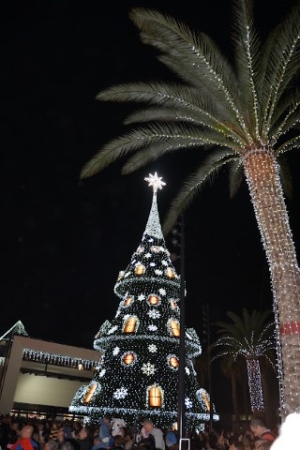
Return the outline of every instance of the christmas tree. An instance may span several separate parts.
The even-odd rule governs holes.
[[[124,419],[128,426],[132,426],[142,418],[151,418],[157,426],[163,428],[171,426],[177,422],[178,410],[178,381],[180,329],[180,310],[178,304],[180,297],[180,278],[177,274],[165,244],[158,213],[157,200],[157,191],[166,185],[156,173],[145,179],[153,189],[152,205],[147,224],[140,243],[125,271],[120,272],[113,291],[121,299],[114,320],[104,322],[94,339],[94,348],[101,353],[101,358],[93,379],[87,386],[83,386],[78,390],[71,403],[69,410],[86,416],[87,421],[98,421],[105,414]],[[198,385],[192,359],[201,353],[201,345],[194,329],[186,328],[185,333],[185,417],[187,429],[202,428],[204,423],[210,421],[210,401],[208,393]],[[219,419],[212,404],[214,421]]]

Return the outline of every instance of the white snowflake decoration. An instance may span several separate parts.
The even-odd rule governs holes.
[[[149,317],[153,319],[157,319],[161,317],[161,313],[159,311],[155,310],[150,310],[148,313]]]
[[[128,394],[128,389],[124,387],[122,387],[118,389],[114,392],[113,397],[117,399],[124,399]]]
[[[169,265],[167,261],[163,260],[162,261],[162,265],[167,266]]]
[[[102,369],[102,370],[99,375],[100,379],[101,378],[105,375],[106,371],[106,369]]]
[[[163,273],[163,271],[158,269],[156,271],[155,269],[155,274],[158,275],[162,275]]]
[[[157,346],[154,344],[150,344],[148,347],[149,352],[154,353],[158,352],[157,351]]]
[[[152,375],[154,374],[156,370],[154,365],[149,362],[147,364],[143,364],[142,368],[141,369],[144,374],[148,376]]]
[[[159,292],[162,296],[166,295],[166,290],[164,288],[160,288],[159,291]]]
[[[147,259],[151,258],[152,254],[151,256],[151,253],[147,252],[149,253],[145,254],[145,256]]]
[[[187,397],[186,399],[185,397],[185,404],[186,408],[190,409],[191,407],[192,409],[193,404],[191,400]]]
[[[156,264],[153,262],[151,262],[150,265],[151,267],[155,267]]]
[[[120,348],[119,347],[115,347],[113,351],[113,355],[116,356],[119,354],[120,350]]]
[[[153,242],[153,238],[149,238],[148,242],[151,242],[149,243]]]
[[[140,294],[138,297],[139,302],[140,301],[143,301],[145,299],[145,295],[144,294]]]
[[[151,324],[148,326],[148,330],[151,331],[155,331],[159,328],[155,325]]]
[[[187,367],[185,367],[185,371],[187,375],[190,375],[190,369]]]
[[[115,332],[118,328],[118,326],[113,326],[107,333],[107,334],[111,334]]]

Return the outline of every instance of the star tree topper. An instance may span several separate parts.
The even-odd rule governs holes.
[[[144,180],[148,182],[148,185],[153,187],[154,194],[155,193],[156,193],[158,189],[162,189],[166,184],[166,183],[162,181],[162,177],[158,177],[157,172],[154,173],[156,174],[149,174],[149,177],[145,177]]]

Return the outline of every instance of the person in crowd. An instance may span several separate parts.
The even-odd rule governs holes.
[[[45,442],[44,446],[44,450],[58,450],[59,446],[59,444],[57,440],[49,440],[48,438],[47,442]]]
[[[165,442],[164,435],[161,429],[155,426],[151,419],[146,419],[143,423],[143,428],[145,433],[147,437],[142,439],[141,441],[142,445],[143,443],[152,448],[163,450],[165,450]]]
[[[7,434],[7,442],[6,447],[4,446],[2,446],[2,450],[6,449],[7,450],[11,450],[11,449],[15,443],[16,443],[18,439],[18,435],[15,429],[10,429]]]
[[[49,440],[53,440],[57,441],[58,439],[58,434],[60,427],[61,429],[61,425],[58,421],[54,420],[51,425],[50,428],[49,436]]]
[[[72,424],[69,419],[66,419],[62,424],[63,431],[64,433],[65,441],[71,441],[71,443],[73,438],[72,435]]]
[[[18,439],[13,445],[10,450],[40,450],[39,448],[39,444],[32,438],[34,430],[34,429],[33,425],[27,424],[25,424],[20,431]]]
[[[101,447],[101,441],[99,437],[99,435],[94,435],[93,437],[93,441],[92,450],[98,450],[102,448],[104,447]]]
[[[74,421],[72,428],[72,436],[74,440],[77,440],[79,435],[79,433],[83,425],[82,425],[80,421],[76,420],[77,421]]]
[[[172,430],[169,429],[166,433],[165,438],[165,443],[168,450],[177,450],[179,449],[179,445],[178,440],[176,433]]]
[[[266,425],[264,421],[260,418],[253,418],[250,422],[250,428],[254,435],[256,439],[263,439],[272,442],[275,440],[275,436],[271,431]]]
[[[78,446],[78,450],[92,450],[93,442],[91,436],[91,431],[89,427],[87,426],[83,426],[80,431],[79,433],[77,442]]]
[[[229,450],[245,450],[244,444],[242,442],[238,437],[234,435],[235,436],[231,436],[228,438]]]
[[[111,448],[111,450],[124,450],[124,437],[121,435],[115,435],[113,440],[113,444]]]
[[[131,450],[134,443],[134,438],[132,430],[130,428],[126,428],[124,432],[124,446],[125,450]]]
[[[101,448],[107,448],[112,446],[113,441],[110,430],[110,420],[109,416],[104,416],[100,419],[99,424],[99,436],[101,444]]]

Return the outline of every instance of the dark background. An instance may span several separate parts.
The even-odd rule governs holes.
[[[1,248],[0,335],[21,319],[30,336],[66,344],[92,348],[93,338],[104,321],[113,318],[119,301],[112,291],[119,271],[125,269],[142,236],[150,210],[152,192],[143,178],[156,171],[168,185],[157,195],[161,220],[184,177],[195,164],[196,158],[187,153],[166,158],[132,175],[122,176],[120,162],[89,179],[79,180],[80,169],[105,142],[122,132],[122,120],[130,110],[130,105],[101,103],[95,99],[98,92],[111,85],[124,82],[160,78],[169,76],[155,59],[152,50],[140,42],[137,30],[128,17],[131,6],[142,6],[159,9],[208,34],[217,41],[224,51],[229,51],[230,19],[230,0],[213,0],[209,2],[184,1],[177,5],[172,1],[78,1],[57,0],[37,2],[7,2],[1,6],[1,144],[2,152],[1,175]],[[226,319],[226,310],[241,312],[242,307],[264,309],[272,306],[268,269],[246,184],[235,199],[229,200],[225,171],[217,179],[212,187],[206,187],[185,216],[187,297],[186,304],[186,324],[202,335],[202,305],[210,304],[211,320]],[[294,2],[287,0],[278,4],[265,0],[255,3],[259,29],[267,32]],[[300,242],[299,197],[299,158],[296,154],[292,159],[292,167],[295,178],[295,196],[288,204],[298,255]],[[166,239],[169,250],[174,251],[169,234]],[[175,265],[180,271],[180,259]]]

